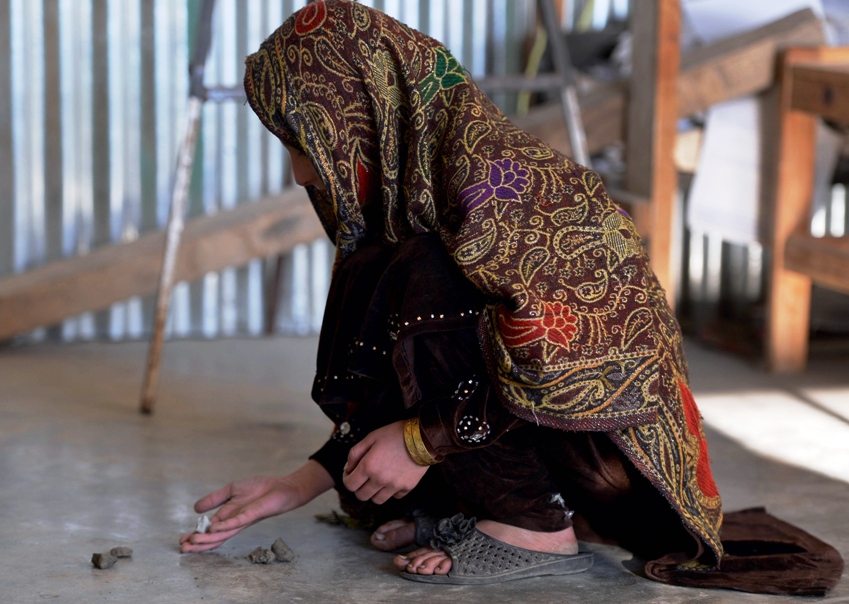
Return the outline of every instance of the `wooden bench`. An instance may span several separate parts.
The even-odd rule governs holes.
[[[815,237],[810,234],[810,208],[813,191],[816,136],[816,122],[820,117],[849,124],[849,47],[833,48],[788,48],[782,56],[778,97],[778,144],[775,150],[772,199],[774,203],[770,245],[772,256],[768,294],[766,351],[770,370],[777,372],[798,372],[804,370],[807,362],[812,282],[827,288],[849,293],[849,237]]]

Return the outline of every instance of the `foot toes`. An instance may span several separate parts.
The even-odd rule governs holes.
[[[415,563],[414,573],[422,575],[430,575],[435,574],[437,567],[447,559],[450,560],[443,551],[437,551],[413,561],[411,564],[412,567]]]
[[[433,574],[442,575],[447,575],[450,571],[452,567],[452,561],[450,557],[446,555],[443,560],[438,563],[434,569]]]
[[[401,519],[388,522],[376,529],[372,535],[370,540],[373,546],[382,551],[391,551],[409,545],[414,542],[415,534],[415,527],[412,521]]]

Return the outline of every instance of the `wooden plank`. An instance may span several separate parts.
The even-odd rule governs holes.
[[[164,232],[155,232],[141,237],[132,243],[101,247],[89,254],[52,263],[26,273],[0,280],[0,341],[39,326],[48,325],[86,311],[103,309],[118,301],[154,293],[158,282],[165,237]],[[243,204],[230,211],[195,219],[187,223],[175,269],[175,280],[193,281],[210,272],[244,264],[253,259],[287,252],[297,245],[325,235],[304,190],[299,188],[253,203]]]
[[[679,71],[680,67],[680,0],[653,0],[635,4],[631,28],[633,39],[633,74],[629,91],[628,124],[626,143],[627,172],[625,182],[627,191],[650,198],[650,203],[632,207],[638,232],[649,234],[648,247],[652,267],[665,291],[670,305],[674,304],[674,258],[672,253],[674,222],[677,192],[677,175],[674,159],[677,131]]]
[[[677,113],[682,118],[702,111],[714,104],[764,91],[774,83],[777,51],[788,46],[814,46],[824,43],[822,24],[810,9],[805,9],[762,27],[686,53],[682,56],[678,88],[679,100]],[[627,89],[621,85],[607,83],[591,85],[579,97],[590,153],[595,153],[614,142],[624,140],[626,117]],[[532,109],[528,116],[512,120],[515,124],[568,155],[570,151],[567,134],[559,103],[553,103]]]
[[[579,91],[579,102],[590,154],[600,151],[610,144],[624,138],[624,120],[626,100],[625,85],[616,83],[593,83],[587,90]],[[567,155],[571,155],[568,132],[564,122],[562,105],[558,102],[532,108],[526,116],[511,118],[515,125],[542,140]]]
[[[796,48],[785,51],[779,72],[780,76],[777,98],[773,104],[776,112],[771,121],[776,127],[765,127],[765,132],[777,133],[777,140],[764,142],[764,164],[775,172],[763,182],[770,187],[766,194],[773,213],[769,244],[772,258],[767,296],[766,354],[768,366],[772,371],[785,373],[804,371],[807,359],[810,312],[811,278],[787,269],[785,262],[785,251],[788,238],[808,220],[810,199],[813,191],[813,177],[815,154],[815,118],[806,114],[790,110],[793,65],[814,60],[819,54],[817,49]]]
[[[849,64],[828,66],[822,65],[801,65],[793,68],[793,83],[791,106],[794,110],[803,111],[841,122],[849,123]],[[849,47],[847,50],[847,61],[849,61]]]
[[[804,9],[761,27],[688,52],[682,58],[679,91],[679,115],[686,116],[704,111],[712,105],[736,98],[761,92],[771,86],[775,80],[777,58],[779,50],[791,46],[814,46],[824,44],[825,40],[822,23],[810,9]]]
[[[785,251],[785,268],[806,275],[819,285],[849,294],[849,237],[827,237],[817,238],[807,233],[797,231],[787,240]]]

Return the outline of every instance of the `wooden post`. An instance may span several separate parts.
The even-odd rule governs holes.
[[[630,193],[650,199],[650,203],[633,207],[638,232],[647,237],[652,266],[666,292],[671,306],[674,295],[674,284],[672,246],[677,187],[674,153],[678,115],[678,83],[680,63],[680,0],[644,0],[634,3],[632,22],[633,48],[633,64],[629,96],[626,143],[627,161],[626,188]]]
[[[681,68],[678,80],[678,116],[683,117],[704,111],[712,105],[761,92],[774,85],[778,50],[790,46],[820,45],[824,43],[822,24],[811,9],[805,9],[762,27],[690,51],[681,56]],[[590,154],[596,153],[612,143],[625,139],[627,92],[620,84],[594,82],[592,86],[580,90],[579,99]],[[533,134],[567,155],[572,156],[560,103],[550,103],[532,109],[528,115],[511,119],[517,126]]]
[[[785,51],[780,64],[779,87],[772,108],[776,113],[772,118],[777,130],[778,140],[765,145],[768,155],[765,163],[771,171],[765,181],[769,188],[766,193],[772,212],[769,244],[771,252],[767,305],[766,350],[768,366],[774,372],[801,372],[807,365],[812,275],[820,277],[823,283],[837,289],[848,288],[846,278],[834,278],[842,265],[846,244],[826,237],[825,246],[814,246],[809,235],[811,198],[813,193],[814,167],[816,148],[816,114],[802,112],[825,113],[833,118],[847,117],[836,114],[831,115],[820,106],[825,97],[830,95],[828,106],[836,105],[833,100],[839,98],[832,88],[829,95],[813,81],[801,85],[794,81],[794,72],[799,64],[822,63],[841,63],[849,65],[849,50],[838,48],[793,48]]]
[[[765,158],[774,173],[772,196],[771,253],[767,302],[766,347],[768,367],[774,372],[798,372],[805,368],[808,350],[811,285],[811,279],[807,276],[787,270],[784,265],[785,243],[794,230],[808,219],[809,204],[813,188],[813,170],[815,155],[816,122],[814,116],[790,110],[792,80],[790,73],[792,65],[800,61],[815,59],[815,49],[789,49],[784,54],[780,69],[777,99],[777,139],[774,158]]]

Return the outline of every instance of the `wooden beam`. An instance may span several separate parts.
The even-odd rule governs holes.
[[[774,83],[776,70],[776,57],[779,50],[789,46],[817,46],[825,41],[821,22],[810,9],[805,9],[767,25],[682,54],[678,88],[679,100],[677,114],[684,117],[706,110],[711,105],[764,91]],[[625,139],[627,88],[623,85],[608,83],[593,83],[579,97],[590,153],[596,153],[612,143]],[[553,103],[531,109],[529,115],[513,120],[515,124],[568,155],[570,151],[567,134],[559,103]]]
[[[0,280],[0,341],[40,326],[50,325],[83,312],[103,309],[118,301],[154,293],[157,287],[165,239],[163,231],[143,236],[131,243],[101,247],[89,254],[55,262],[34,270]],[[252,203],[243,204],[230,211],[194,219],[187,223],[175,268],[175,281],[193,281],[210,272],[245,264],[252,259],[287,252],[300,243],[305,243],[325,235],[304,190],[299,188]]]
[[[804,274],[809,277],[817,284],[834,290],[849,294],[849,237],[827,237],[817,238],[807,233],[798,232],[793,234],[786,243],[785,252],[785,267],[789,270]]]
[[[803,9],[766,25],[691,51],[682,56],[679,92],[679,115],[686,116],[704,111],[714,104],[764,91],[775,83],[778,55],[781,49],[792,46],[818,46],[825,42],[823,27],[819,18],[809,9]]]
[[[590,154],[600,151],[610,144],[624,138],[624,119],[626,99],[626,92],[624,84],[614,83],[593,83],[588,86],[588,90],[579,91],[579,103]],[[558,101],[532,108],[526,116],[511,118],[515,125],[542,140],[567,155],[571,155],[568,131],[564,122],[562,106]]]
[[[671,306],[674,301],[674,258],[672,253],[674,222],[677,192],[677,175],[674,158],[677,131],[679,72],[680,64],[680,0],[647,0],[635,4],[632,18],[633,52],[633,73],[629,90],[628,123],[626,142],[627,169],[625,187],[629,192],[650,198],[650,203],[633,207],[632,211],[638,232],[649,235],[648,245],[651,265],[666,293]]]
[[[802,111],[845,123],[849,123],[849,65],[833,66],[821,65],[800,65],[793,68],[793,86],[791,102],[792,109]]]

